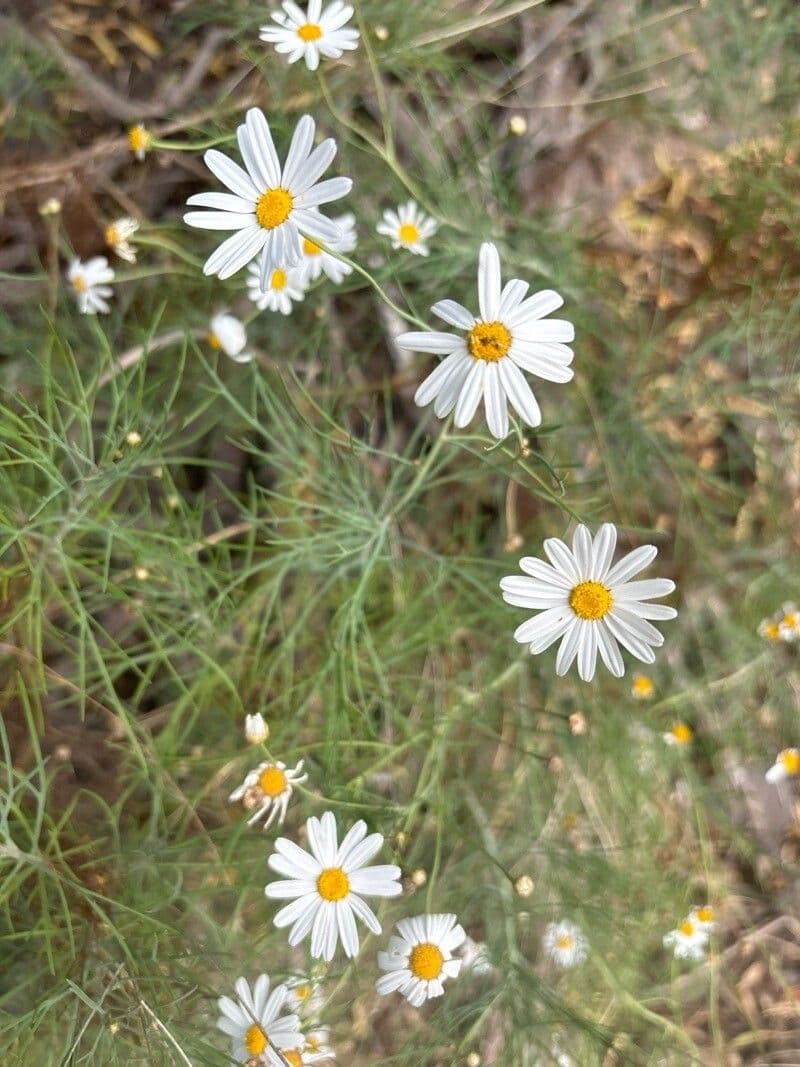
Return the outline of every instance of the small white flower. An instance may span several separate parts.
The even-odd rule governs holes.
[[[251,715],[246,715],[245,726],[245,732],[246,740],[251,744],[260,744],[266,741],[269,735],[269,728],[261,712]]]
[[[484,243],[480,250],[478,273],[479,318],[453,300],[443,300],[432,306],[431,311],[447,323],[467,332],[465,337],[438,331],[408,332],[394,339],[400,348],[437,354],[446,357],[417,389],[414,402],[423,407],[435,400],[434,413],[442,419],[455,408],[454,423],[460,429],[471,421],[482,399],[490,432],[498,439],[503,439],[509,431],[508,406],[509,402],[523,421],[534,427],[542,422],[541,410],[521,370],[550,381],[564,383],[572,379],[573,350],[567,346],[574,338],[574,327],[568,321],[544,318],[563,304],[561,296],[549,289],[525,298],[529,285],[515,278],[502,287],[499,253],[492,243]]]
[[[240,786],[230,794],[229,801],[233,802],[241,800],[246,808],[255,811],[247,821],[247,825],[257,824],[266,815],[264,830],[268,829],[276,818],[282,825],[294,786],[306,782],[308,777],[302,770],[304,761],[300,760],[293,770],[288,770],[283,762],[262,762],[253,770],[249,772]]]
[[[257,979],[251,992],[248,982],[241,976],[235,983],[237,1001],[225,996],[219,999],[218,1005],[221,1015],[216,1025],[232,1039],[232,1058],[241,1063],[246,1063],[249,1059],[261,1057],[261,1062],[270,1067],[285,1067],[272,1045],[282,1050],[295,1048],[303,1045],[303,1037],[299,1030],[299,1021],[296,1015],[281,1015],[286,997],[286,986],[278,985],[270,995],[270,980],[266,974],[261,974]]]
[[[251,263],[248,269],[247,285],[249,298],[262,310],[266,309],[286,315],[291,313],[293,302],[303,301],[306,292],[304,278],[300,267],[288,270],[278,267],[269,272],[266,289],[262,288],[259,268],[255,263]]]
[[[776,758],[775,764],[767,771],[765,776],[767,781],[772,784],[800,776],[800,748],[788,748],[781,751]]]
[[[285,880],[268,883],[264,893],[271,899],[292,899],[275,915],[274,923],[279,928],[291,925],[289,944],[294,947],[311,933],[311,956],[331,961],[340,938],[346,955],[352,959],[360,949],[355,917],[359,918],[373,933],[381,933],[380,923],[362,896],[393,897],[401,894],[400,869],[393,865],[364,866],[380,850],[384,839],[380,833],[367,834],[367,825],[360,820],[349,830],[339,846],[336,819],[330,811],[319,819],[311,816],[306,825],[310,854],[285,838],[278,838],[268,864]]]
[[[543,947],[554,963],[563,968],[571,968],[585,961],[588,954],[588,945],[585,937],[579,927],[568,919],[548,925],[543,936]]]
[[[301,242],[302,259],[299,269],[302,273],[306,285],[315,280],[323,273],[335,284],[339,284],[347,276],[352,273],[352,267],[307,238],[303,238]],[[349,253],[356,247],[357,239],[355,224],[355,217],[350,213],[332,220],[339,226],[341,237],[328,246],[333,252]]]
[[[75,294],[79,310],[83,314],[109,313],[110,309],[107,299],[112,295],[113,291],[109,284],[114,280],[115,272],[109,265],[106,257],[96,256],[84,263],[78,258],[74,259],[67,270],[66,277]]]
[[[316,1016],[324,1004],[324,1000],[319,984],[308,977],[297,977],[286,981],[288,993],[288,1002],[292,1009],[301,1016],[312,1017]]]
[[[664,935],[663,942],[665,947],[672,948],[676,958],[696,961],[704,958],[708,941],[708,931],[705,926],[695,922],[690,918],[686,918],[677,928]]]
[[[320,1046],[316,1049],[309,1047],[307,1040],[305,1045],[291,1050],[285,1050],[282,1054],[288,1067],[306,1067],[329,1060],[335,1059],[335,1053],[327,1047]]]
[[[716,929],[717,923],[714,908],[710,905],[706,904],[692,907],[689,916],[689,920],[694,924],[708,933]]]
[[[153,137],[143,124],[139,123],[129,128],[128,133],[128,141],[130,149],[136,159],[140,162],[144,160],[147,152],[152,147]]]
[[[650,564],[658,553],[654,546],[642,545],[611,566],[617,540],[617,529],[611,524],[603,524],[593,540],[587,528],[581,524],[575,530],[571,549],[558,538],[546,539],[543,546],[550,563],[531,557],[522,558],[518,563],[527,576],[507,576],[500,581],[506,603],[542,612],[520,625],[514,633],[515,641],[529,645],[530,654],[539,654],[563,637],[556,659],[556,674],[565,675],[577,656],[579,677],[590,682],[594,676],[598,651],[607,668],[616,677],[622,677],[625,669],[618,642],[640,661],[651,664],[655,658],[652,648],[663,644],[664,638],[647,620],[667,620],[677,616],[674,608],[645,602],[650,598],[666,596],[676,588],[671,579],[629,580]]]
[[[784,641],[789,643],[793,643],[800,639],[800,612],[794,602],[788,602],[783,604],[781,612],[775,614],[778,627],[779,638]]]
[[[323,1027],[307,1033],[305,1038],[304,1055],[307,1057],[317,1056],[317,1060],[309,1058],[304,1062],[314,1063],[319,1060],[335,1058],[335,1053],[329,1048],[329,1028]]]
[[[663,733],[662,737],[666,744],[675,747],[684,748],[691,744],[694,737],[694,731],[687,723],[679,722],[673,725],[669,731]]]
[[[460,954],[463,963],[464,969],[478,975],[494,973],[495,969],[488,956],[486,943],[474,941],[468,934],[461,947]]]
[[[462,959],[453,957],[453,953],[465,940],[465,932],[453,914],[427,914],[401,920],[395,925],[399,935],[390,937],[387,951],[378,953],[378,966],[387,973],[376,979],[376,990],[382,996],[398,990],[412,1006],[419,1007],[428,999],[440,996],[444,993],[444,980],[458,976],[463,963]]]
[[[203,274],[229,278],[256,257],[260,255],[260,277],[263,290],[270,272],[277,267],[287,269],[299,263],[301,235],[327,245],[340,238],[339,227],[315,208],[347,195],[352,187],[352,179],[341,177],[318,181],[336,155],[336,142],[329,137],[312,150],[315,130],[314,120],[308,115],[303,116],[296,126],[283,169],[280,164],[267,120],[259,108],[251,108],[237,131],[238,143],[246,171],[218,150],[210,149],[204,155],[205,164],[232,193],[202,193],[191,196],[186,204],[213,210],[188,212],[183,219],[188,225],[205,229],[237,231],[221,244],[205,263]]]
[[[309,70],[316,70],[319,65],[320,57],[340,59],[344,51],[357,48],[360,33],[352,28],[344,28],[354,13],[353,7],[338,0],[330,4],[323,10],[321,0],[309,0],[306,13],[292,0],[282,0],[283,11],[270,13],[276,26],[266,25],[260,28],[260,40],[274,44],[276,52],[287,55],[287,60],[291,64],[302,58]]]
[[[131,263],[136,263],[136,253],[130,240],[139,228],[139,221],[129,217],[122,217],[106,227],[104,235],[106,244],[122,259]]]
[[[375,227],[378,233],[390,238],[394,249],[402,248],[419,255],[428,256],[429,252],[427,242],[438,231],[438,224],[434,219],[422,212],[414,201],[410,201],[394,210],[388,209],[384,211],[382,219]]]
[[[236,362],[241,363],[250,362],[253,357],[251,353],[244,351],[247,343],[246,331],[242,322],[230,313],[220,312],[211,319],[209,328],[208,341],[212,348],[221,350],[230,358]]]

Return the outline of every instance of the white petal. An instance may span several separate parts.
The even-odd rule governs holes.
[[[236,213],[225,211],[196,211],[184,213],[183,220],[189,226],[210,230],[237,231],[249,228],[257,228],[255,214]]]
[[[343,900],[336,903],[336,915],[339,936],[347,957],[353,958],[358,954],[359,946],[359,939],[352,911],[347,900]]]
[[[453,352],[443,360],[439,364],[420,385],[415,393],[414,400],[418,406],[424,407],[436,397],[451,375],[455,373],[460,365],[466,361],[467,357],[458,352]]]
[[[511,359],[502,359],[498,365],[501,379],[508,399],[519,416],[529,425],[533,427],[540,425],[542,418],[540,409],[531,389],[516,365]]]
[[[263,176],[265,188],[277,188],[280,183],[280,164],[274,144],[269,125],[262,111],[257,108],[250,108],[246,115],[246,124],[253,144],[257,151],[260,165],[260,172]]]
[[[188,198],[187,205],[191,206],[211,208],[221,211],[243,214],[251,213],[255,223],[254,206],[253,201],[230,193],[208,192],[193,195]]]
[[[644,545],[625,555],[609,572],[606,581],[611,586],[617,586],[628,581],[631,577],[645,568],[654,560],[657,554],[657,547],[650,545]]]
[[[312,151],[308,158],[299,168],[294,178],[294,182],[292,187],[294,195],[301,194],[307,190],[315,183],[328,167],[335,157],[337,150],[336,142],[331,138],[327,138]]]
[[[432,313],[449,324],[465,330],[470,329],[476,321],[474,316],[462,305],[453,300],[440,300],[430,308]]]
[[[512,279],[507,282],[503,288],[500,299],[498,313],[501,320],[511,326],[512,322],[510,318],[511,313],[524,298],[530,284],[519,279]]]
[[[299,121],[294,131],[281,178],[281,186],[291,190],[294,178],[299,168],[309,155],[313,142],[315,127],[314,119],[309,115],[303,115]]]
[[[561,307],[564,303],[563,299],[557,292],[550,290],[543,290],[532,295],[513,309],[508,318],[508,324],[511,328],[530,321],[537,320],[551,313]]]
[[[527,574],[541,581],[566,590],[570,589],[575,584],[554,567],[535,557],[524,557],[519,560],[519,567]]]
[[[572,663],[578,651],[581,633],[580,623],[582,620],[576,618],[564,635],[556,659],[556,673],[560,676],[565,675]]]
[[[624,663],[616,641],[602,619],[598,624],[597,631],[598,650],[608,670],[616,677],[622,677],[625,672]]]
[[[562,620],[566,618],[571,620],[573,616],[562,606],[556,606],[545,610],[540,614],[529,619],[516,628],[513,636],[515,640],[521,643],[538,643],[543,634],[556,631]],[[556,639],[552,638],[549,643]]]
[[[605,581],[616,548],[617,534],[615,526],[609,523],[603,523],[594,538],[592,550],[592,573],[595,579],[601,582]]]
[[[592,540],[587,527],[582,524],[577,526],[573,535],[572,548],[581,581],[585,580],[593,576],[591,572],[592,564]]]
[[[454,422],[458,428],[462,428],[470,422],[474,415],[482,395],[486,363],[481,360],[474,360],[474,364],[468,373],[463,387],[456,403]]]
[[[578,674],[586,683],[592,680],[595,672],[597,652],[597,623],[583,621],[581,627],[582,631],[578,653]]]
[[[557,538],[549,538],[544,541],[543,548],[554,568],[570,580],[571,586],[581,581],[580,572],[572,554],[564,542]]]
[[[451,334],[433,331],[406,332],[393,339],[400,348],[413,351],[440,354],[449,354],[459,349],[463,343],[460,338]]]
[[[613,593],[615,601],[624,601],[633,600],[638,601],[665,596],[673,592],[675,588],[675,583],[667,579],[651,579],[630,582],[613,586]]]
[[[484,375],[484,403],[487,423],[492,434],[496,439],[501,440],[507,436],[509,427],[506,397],[501,384],[497,364],[488,362]]]
[[[498,316],[501,290],[501,272],[499,254],[495,244],[486,241],[480,248],[478,274],[478,288],[479,306],[482,319],[487,322],[496,321]]]
[[[253,205],[258,198],[260,193],[244,170],[222,153],[214,149],[210,149],[204,153],[204,161],[213,174],[234,193],[246,199]]]
[[[352,188],[353,183],[351,179],[346,177],[336,177],[327,179],[312,186],[295,198],[295,205],[299,208],[310,208],[336,200],[349,194]]]

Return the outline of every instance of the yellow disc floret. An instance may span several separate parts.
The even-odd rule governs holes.
[[[490,362],[497,362],[506,355],[510,347],[512,338],[510,332],[501,322],[478,322],[469,331],[467,335],[467,348],[474,359]]]
[[[796,748],[791,748],[782,751],[778,757],[778,761],[789,776],[796,776],[800,774],[800,750]]]
[[[697,921],[706,924],[714,922],[714,910],[710,905],[706,905],[694,909],[694,916]]]
[[[144,153],[152,146],[152,136],[143,125],[138,124],[131,127],[128,131],[128,141],[130,149],[133,153]]]
[[[287,274],[282,268],[276,268],[272,273],[269,285],[271,289],[279,291],[284,289],[287,284]]]
[[[677,745],[687,745],[693,738],[693,731],[691,727],[684,723],[676,723],[670,731],[670,734]]]
[[[558,937],[555,943],[556,944],[556,948],[562,951],[569,951],[573,946],[573,938],[569,935],[564,934]]]
[[[249,1027],[244,1036],[244,1045],[248,1053],[252,1056],[259,1056],[266,1049],[268,1042],[267,1036],[261,1028],[255,1024]]]
[[[693,936],[695,932],[694,924],[688,919],[687,919],[682,922],[678,928],[678,931],[687,938]]]
[[[604,617],[612,607],[613,600],[610,591],[601,583],[594,581],[587,581],[578,584],[572,590],[569,596],[569,605],[577,616],[585,620],[598,620]]]
[[[324,900],[334,902],[344,899],[350,892],[349,880],[345,872],[340,868],[326,868],[319,874],[317,881],[317,889],[320,895]]]
[[[408,245],[416,243],[419,239],[419,232],[417,227],[411,223],[404,223],[400,225],[398,232],[398,237],[401,242]]]
[[[320,246],[307,238],[304,237],[302,245],[303,251],[307,256],[315,256],[321,254],[322,250]]]
[[[290,1067],[303,1067],[302,1052],[301,1050],[296,1049],[294,1050],[282,1050],[281,1054],[283,1058]]]
[[[285,773],[278,767],[274,765],[270,765],[263,770],[259,775],[258,780],[258,786],[265,795],[272,798],[279,796],[286,789],[287,781]]]
[[[648,699],[653,695],[654,689],[654,685],[652,681],[648,676],[640,674],[635,674],[632,679],[631,692],[634,697],[641,700]]]
[[[87,286],[85,279],[82,275],[78,274],[72,278],[71,284],[75,292],[80,294],[86,292]]]
[[[318,40],[322,37],[322,29],[319,24],[309,23],[305,23],[297,28],[297,35],[305,42],[310,42]]]
[[[421,943],[414,946],[409,957],[409,969],[416,979],[429,980],[435,979],[440,975],[444,961],[444,956],[438,947],[431,943]]]
[[[265,229],[273,229],[281,224],[288,218],[293,206],[293,198],[289,191],[281,187],[277,187],[266,191],[261,195],[256,203],[255,212],[258,224]]]

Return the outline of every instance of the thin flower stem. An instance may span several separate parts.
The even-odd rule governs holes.
[[[388,307],[392,309],[396,314],[412,324],[419,326],[424,330],[429,331],[430,327],[427,323],[399,307],[389,296],[374,276],[356,262],[343,254],[317,242],[318,246],[324,251],[338,259],[349,266],[368,281]]]

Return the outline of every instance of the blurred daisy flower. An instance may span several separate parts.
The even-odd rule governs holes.
[[[314,1050],[306,1044],[293,1050],[286,1050],[282,1051],[283,1060],[288,1067],[306,1067],[335,1058],[333,1051],[325,1047]]]
[[[260,711],[259,713],[246,715],[245,724],[245,737],[249,744],[260,744],[266,741],[269,735],[269,727]]]
[[[247,821],[247,825],[255,825],[266,816],[263,829],[267,830],[277,817],[278,824],[282,824],[294,787],[307,781],[308,775],[302,772],[304,760],[300,760],[293,770],[288,770],[283,762],[263,762],[247,774],[242,784],[229,795],[229,802],[241,801],[245,808],[254,812]]]
[[[139,161],[143,161],[147,152],[152,147],[153,141],[152,136],[143,124],[139,123],[129,128],[127,134],[129,147],[135,158]]]
[[[709,932],[716,929],[717,923],[714,908],[708,904],[695,906],[691,910],[689,916],[690,921],[700,928]]]
[[[677,747],[684,747],[690,744],[694,737],[694,731],[687,723],[679,722],[672,726],[670,730],[662,734],[663,740],[669,745]]]
[[[794,602],[788,602],[783,604],[782,608],[771,616],[762,620],[758,627],[758,634],[767,641],[793,643],[800,639],[800,612]]]
[[[322,1027],[306,1033],[304,1050],[306,1054],[317,1054],[326,1058],[334,1058],[334,1054],[329,1045],[329,1032],[328,1028]]]
[[[419,1007],[427,1000],[444,994],[444,980],[458,976],[463,963],[462,958],[454,958],[453,953],[465,940],[466,934],[453,914],[427,914],[401,920],[396,925],[397,935],[390,938],[387,951],[378,953],[378,965],[385,973],[376,980],[376,990],[382,996],[398,990],[413,1007]]]
[[[260,974],[251,990],[245,978],[241,977],[235,982],[236,1000],[226,997],[219,998],[218,1005],[221,1014],[216,1025],[232,1039],[232,1059],[244,1064],[254,1058],[266,1067],[285,1067],[273,1046],[283,1050],[303,1046],[303,1037],[299,1030],[299,1020],[295,1014],[282,1015],[286,994],[286,986],[278,985],[270,995],[270,980],[266,974]]]
[[[111,309],[106,300],[112,296],[113,291],[109,284],[114,280],[115,272],[109,265],[106,257],[96,256],[84,263],[78,257],[73,260],[66,273],[66,278],[74,293],[80,313],[85,314],[108,313]]]
[[[654,685],[650,677],[642,674],[633,674],[631,681],[631,695],[638,700],[648,700],[654,695]]]
[[[226,356],[239,363],[244,363],[252,361],[252,354],[244,351],[247,343],[246,331],[242,322],[232,314],[225,312],[220,312],[213,316],[209,324],[208,341],[213,349],[223,351]]]
[[[525,299],[529,284],[514,278],[501,288],[500,254],[492,243],[484,243],[480,250],[478,273],[479,318],[451,299],[438,302],[430,310],[442,320],[466,332],[466,337],[438,331],[408,332],[394,339],[401,349],[438,354],[445,358],[417,389],[414,402],[423,407],[435,400],[434,413],[441,419],[455,409],[454,424],[461,429],[470,422],[483,399],[488,427],[495,438],[503,439],[509,431],[508,402],[524,422],[537,427],[541,422],[541,410],[521,370],[527,371],[547,380],[561,383],[571,380],[573,352],[566,344],[574,339],[574,328],[568,321],[544,318],[563,304],[561,296],[547,289]]]
[[[136,253],[130,240],[139,228],[139,222],[131,217],[122,217],[107,226],[104,232],[104,238],[107,245],[122,259],[131,263],[136,263]]]
[[[691,917],[687,917],[677,928],[664,935],[663,940],[664,946],[672,949],[676,958],[696,961],[704,958],[708,941],[708,928],[704,925],[693,921]]]
[[[287,981],[287,1000],[292,1010],[300,1015],[309,1016],[315,1016],[323,1006],[324,1000],[318,983],[307,977],[297,977]]]
[[[232,192],[228,193],[209,192],[192,195],[186,204],[212,210],[187,212],[183,217],[187,225],[204,229],[236,231],[221,244],[204,264],[204,274],[227,279],[259,255],[261,285],[263,290],[271,271],[278,267],[286,269],[299,264],[301,235],[325,244],[336,242],[340,237],[339,227],[315,208],[345,196],[353,186],[350,178],[338,177],[317,181],[336,155],[336,142],[329,137],[313,149],[315,122],[308,114],[299,119],[282,169],[267,121],[261,109],[251,108],[237,131],[238,144],[246,170],[219,151],[210,148],[203,158],[210,171]]]
[[[464,969],[477,975],[481,975],[493,973],[495,969],[489,958],[486,944],[482,942],[477,942],[467,935],[460,949],[460,955],[463,962]]]
[[[575,530],[571,550],[561,539],[551,538],[544,541],[544,550],[550,563],[533,557],[522,558],[518,563],[527,576],[507,576],[500,581],[504,601],[510,604],[541,612],[520,625],[514,633],[515,640],[528,645],[531,654],[540,654],[556,641],[562,639],[556,659],[556,674],[565,675],[577,656],[578,675],[585,681],[591,681],[594,676],[598,651],[605,665],[614,676],[621,677],[625,670],[619,644],[642,662],[652,663],[655,658],[652,648],[663,644],[664,638],[647,620],[666,620],[674,618],[678,612],[672,607],[648,603],[648,599],[669,595],[676,586],[669,579],[629,580],[656,559],[657,548],[646,544],[626,554],[612,567],[612,561],[617,541],[617,530],[612,524],[603,524],[593,540],[586,526],[580,524]]]
[[[305,851],[286,838],[277,838],[274,851],[267,864],[284,879],[266,885],[265,894],[270,899],[289,899],[293,901],[276,914],[274,921],[279,928],[291,925],[289,944],[294,947],[311,934],[311,956],[331,961],[335,953],[340,939],[347,957],[355,957],[359,949],[359,939],[355,921],[356,916],[374,933],[381,933],[381,926],[373,912],[363,900],[363,896],[394,897],[401,894],[400,869],[393,865],[365,866],[382,847],[384,839],[380,833],[367,834],[367,826],[362,820],[355,823],[339,845],[336,821],[332,812],[326,812],[321,818],[311,817],[305,825],[311,852]]]
[[[249,265],[247,282],[248,296],[261,311],[266,309],[286,315],[290,314],[294,303],[304,300],[306,291],[304,277],[301,268],[286,269],[278,267],[269,272],[266,288],[262,288],[259,268],[254,262]]]
[[[330,252],[307,238],[301,239],[301,261],[299,269],[302,273],[306,285],[320,277],[323,272],[334,284],[338,284],[347,276],[352,273],[352,267],[335,256],[331,252],[349,253],[356,247],[357,239],[355,225],[355,217],[351,214],[346,214],[333,220],[340,230],[340,238],[328,245]]]
[[[774,784],[787,779],[800,776],[800,749],[792,747],[782,750],[778,755],[774,764],[766,773],[765,777],[768,782]]]
[[[344,51],[357,49],[359,37],[358,30],[344,26],[353,16],[354,10],[352,6],[336,0],[323,9],[321,0],[309,0],[306,13],[292,0],[283,0],[282,6],[283,10],[271,13],[274,26],[268,24],[260,28],[260,40],[273,44],[278,53],[287,55],[287,60],[291,64],[302,58],[309,70],[317,70],[321,58],[340,59]]]
[[[585,937],[579,927],[569,920],[563,920],[557,923],[550,923],[545,930],[542,942],[544,949],[555,964],[563,968],[571,968],[584,962],[588,954],[588,944]]]
[[[418,255],[428,256],[429,252],[427,242],[438,231],[438,223],[432,218],[423,213],[414,201],[410,201],[394,210],[388,209],[384,211],[382,219],[376,226],[377,233],[390,238],[394,249],[404,249]]]

